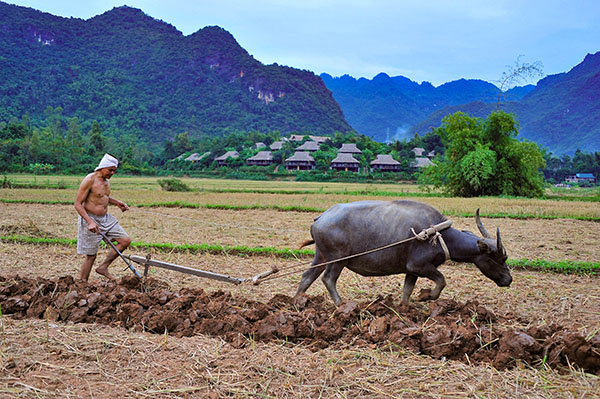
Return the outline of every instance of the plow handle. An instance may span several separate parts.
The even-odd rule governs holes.
[[[99,230],[99,233],[103,238],[106,243],[110,245],[123,260],[127,264],[129,268],[136,276],[137,277],[141,279],[142,277],[137,271],[131,264],[118,249],[110,240],[104,233]]]

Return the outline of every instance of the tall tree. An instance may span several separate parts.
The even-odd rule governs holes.
[[[514,116],[501,111],[493,112],[487,119],[474,118],[460,112],[445,117],[441,126],[434,131],[439,135],[447,150],[436,164],[426,169],[420,178],[420,182],[432,184],[453,195],[470,197],[485,195],[502,195],[538,197],[543,195],[543,178],[540,171],[545,165],[542,153],[535,143],[517,141],[518,129]]]
[[[101,154],[104,150],[105,144],[105,139],[102,134],[102,130],[99,123],[96,121],[94,121],[91,130],[89,134],[90,155],[97,155]]]

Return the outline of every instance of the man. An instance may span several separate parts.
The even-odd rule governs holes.
[[[108,212],[108,205],[113,204],[118,206],[123,212],[129,209],[128,204],[110,197],[110,188],[109,179],[116,173],[118,166],[118,160],[109,154],[105,154],[95,171],[84,178],[79,187],[74,205],[79,215],[78,222],[78,230],[77,253],[86,255],[81,270],[80,276],[82,280],[87,281],[96,258],[99,244],[103,237],[98,232],[103,232],[109,239],[118,241],[116,247],[122,252],[129,246],[131,239],[119,224],[118,220]],[[96,272],[109,279],[115,279],[107,270],[118,254],[111,248],[106,258],[96,269]]]

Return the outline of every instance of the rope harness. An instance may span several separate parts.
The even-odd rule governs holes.
[[[412,227],[411,231],[415,237],[419,240],[424,241],[429,239],[432,246],[437,246],[436,238],[444,252],[445,256],[445,261],[450,260],[450,255],[449,250],[440,232],[441,231],[448,228],[452,225],[452,220],[446,220],[446,221],[431,227],[427,229],[423,229],[418,235]]]

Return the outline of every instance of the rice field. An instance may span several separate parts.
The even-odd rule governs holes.
[[[254,342],[251,336],[242,350],[217,337],[199,335],[183,338],[129,331],[117,325],[71,324],[35,319],[19,320],[0,314],[0,396],[25,398],[84,397],[139,397],[170,398],[204,397],[275,398],[323,397],[408,398],[600,398],[600,377],[575,368],[557,370],[542,364],[520,364],[513,368],[498,371],[489,365],[430,358],[396,346],[338,346],[321,350],[287,342]],[[135,242],[143,243],[202,244],[292,249],[308,238],[311,221],[332,204],[367,199],[410,199],[429,203],[450,217],[454,227],[477,232],[472,214],[480,207],[484,224],[492,234],[498,226],[510,259],[597,262],[600,258],[600,204],[590,201],[535,200],[512,198],[482,198],[464,199],[430,196],[411,185],[348,185],[340,183],[254,182],[196,179],[182,179],[196,191],[179,193],[161,191],[156,178],[117,177],[111,178],[112,196],[128,202],[132,207],[126,213],[110,208]],[[568,325],[591,339],[600,333],[600,286],[598,276],[544,273],[528,270],[513,270],[514,283],[508,288],[497,287],[472,265],[449,262],[440,267],[448,283],[441,296],[462,302],[472,300],[508,319],[506,327],[518,329],[555,324]],[[76,235],[76,213],[72,205],[81,176],[37,177],[37,183],[66,185],[65,189],[0,189],[0,236],[74,239]],[[72,244],[41,245],[0,241],[0,277],[15,275],[55,279],[62,276],[78,276],[81,260]],[[311,257],[285,258],[277,256],[229,253],[198,253],[162,250],[142,251],[133,246],[126,252],[145,256],[149,251],[155,259],[239,277],[249,277],[273,267],[303,269]],[[236,296],[265,302],[277,294],[293,296],[301,274],[293,274],[255,286],[250,284],[234,285],[153,268],[150,276],[167,283],[173,289],[200,287],[209,292],[227,291]],[[364,278],[344,270],[337,285],[341,296],[350,301],[371,301],[379,295],[398,297],[403,279],[398,276]],[[131,273],[118,258],[110,269],[118,278]],[[330,299],[323,285],[317,280],[307,293]],[[32,176],[9,175],[10,179],[31,183]],[[148,206],[177,202],[195,207]],[[419,278],[415,292],[432,284]],[[306,208],[302,210],[284,210],[286,206]]]

